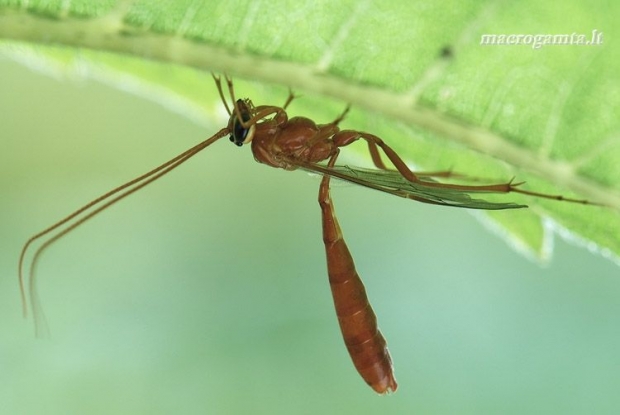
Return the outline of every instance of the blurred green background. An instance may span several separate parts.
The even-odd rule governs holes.
[[[350,414],[614,414],[620,412],[620,328],[620,272],[613,262],[557,239],[553,261],[544,268],[518,255],[465,211],[421,205],[352,186],[336,186],[332,192],[341,224],[391,350],[400,387],[395,396],[379,397],[358,377],[344,347],[333,310],[326,273],[317,196],[319,180],[302,173],[271,169],[254,162],[248,148],[239,149],[222,140],[170,175],[98,217],[45,252],[38,270],[40,295],[52,333],[51,339],[34,339],[32,321],[22,319],[16,272],[19,250],[28,237],[94,197],[168,159],[218,130],[223,125],[199,126],[148,101],[87,80],[54,80],[0,58],[0,285],[0,414],[160,414],[319,413]]]

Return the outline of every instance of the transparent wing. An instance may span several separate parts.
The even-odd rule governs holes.
[[[528,206],[509,202],[502,203],[473,198],[472,194],[491,194],[500,192],[483,189],[476,189],[476,186],[466,186],[444,187],[430,176],[420,176],[421,182],[411,182],[405,179],[398,171],[390,170],[369,169],[346,166],[336,166],[332,168],[322,165],[310,163],[298,163],[299,167],[308,171],[329,175],[335,178],[401,197],[425,203],[462,208],[492,210],[524,208]]]

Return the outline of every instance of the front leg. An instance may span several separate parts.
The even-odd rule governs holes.
[[[322,212],[323,236],[326,252],[329,280],[339,323],[345,344],[357,370],[364,380],[379,394],[396,391],[397,383],[394,377],[391,358],[384,338],[378,328],[376,318],[367,297],[363,283],[356,271],[353,259],[345,242],[336,217],[329,190],[330,176],[324,175],[320,186],[319,197],[319,202]],[[333,168],[338,152],[330,158],[328,166]]]

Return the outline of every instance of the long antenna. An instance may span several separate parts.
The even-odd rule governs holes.
[[[35,272],[36,266],[41,254],[52,244],[97,214],[163,176],[182,164],[219,139],[230,133],[227,127],[222,129],[213,136],[149,171],[117,187],[98,197],[52,225],[29,238],[21,250],[18,267],[18,274],[23,314],[26,318],[28,311],[28,305],[25,292],[24,275],[24,260],[27,252],[32,243],[69,222],[88,210],[102,204],[76,220],[41,244],[34,253],[31,262],[28,280],[30,303],[35,321],[35,330],[38,337],[41,330],[47,331],[47,327],[43,313],[40,306],[36,289]],[[113,195],[118,195],[111,199]]]

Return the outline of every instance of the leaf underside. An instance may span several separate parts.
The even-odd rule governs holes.
[[[289,86],[302,96],[294,101],[290,111],[325,123],[334,119],[348,102],[354,107],[342,127],[372,132],[390,144],[403,158],[421,170],[452,170],[502,183],[514,176],[529,190],[590,200],[608,207],[585,206],[510,194],[488,202],[527,205],[531,208],[486,214],[507,239],[539,258],[547,258],[550,233],[560,229],[580,240],[590,241],[612,257],[620,256],[620,63],[619,44],[611,42],[620,6],[614,2],[599,10],[582,0],[553,4],[530,1],[501,5],[488,1],[451,2],[435,6],[413,1],[391,6],[377,1],[316,2],[302,6],[297,2],[207,1],[10,1],[0,1],[0,52],[29,66],[60,77],[88,76],[152,99],[201,123],[221,113],[221,103],[208,71],[222,72],[258,83],[235,82],[238,95],[251,97],[255,104],[283,104]],[[603,34],[601,45],[524,45],[480,46],[481,34],[582,34],[590,40],[594,30]]]

